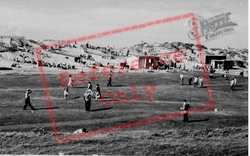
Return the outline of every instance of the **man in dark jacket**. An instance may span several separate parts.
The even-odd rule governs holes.
[[[190,107],[190,105],[185,101],[187,100],[183,100],[183,107],[179,108],[182,110],[183,110],[183,118],[184,116],[183,121],[184,122],[188,122],[188,111]]]
[[[108,77],[108,82],[107,86],[111,86],[112,76],[110,73]]]
[[[90,111],[91,101],[91,97],[92,91],[91,90],[87,90],[83,97],[85,102],[85,109],[86,111]]]
[[[192,85],[192,82],[194,78],[193,77],[189,77],[189,85]]]
[[[23,108],[23,110],[27,110],[26,109],[28,105],[30,106],[32,110],[36,110],[31,104],[30,100],[30,96],[32,92],[29,88],[25,94],[25,104]]]

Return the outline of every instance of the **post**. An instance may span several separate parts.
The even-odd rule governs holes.
[[[141,41],[141,53],[143,53],[143,41]]]

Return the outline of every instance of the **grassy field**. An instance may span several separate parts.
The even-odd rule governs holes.
[[[92,100],[91,112],[86,112],[84,106],[83,95],[86,90],[87,83],[77,84],[69,89],[70,96],[68,100],[63,100],[63,91],[59,74],[46,74],[46,79],[49,92],[49,96],[52,103],[52,109],[48,109],[42,81],[40,74],[4,74],[0,75],[0,112],[0,135],[1,141],[0,154],[83,154],[148,155],[247,155],[248,149],[248,79],[245,77],[237,77],[238,82],[236,92],[231,92],[229,84],[229,80],[226,80],[219,75],[215,75],[215,78],[209,79],[210,83],[201,88],[195,88],[191,85],[188,85],[188,76],[198,76],[203,74],[200,72],[185,72],[185,84],[180,86],[179,77],[180,72],[152,73],[137,73],[133,71],[127,74],[121,75],[116,74],[113,78],[113,87],[106,87],[107,82],[107,78],[98,72],[96,75],[101,77],[100,80],[92,81],[94,89],[96,82],[100,84],[102,93],[110,92],[114,95],[118,92],[124,91],[128,96],[129,102],[125,103],[123,98],[121,98],[122,103],[117,105],[118,101],[116,96],[112,106],[106,107],[99,101]],[[141,120],[157,116],[178,112],[184,98],[194,108],[210,105],[207,90],[208,85],[210,86],[216,107],[218,111],[210,110],[189,115],[190,123],[182,123],[182,116],[134,127],[58,144],[54,140],[49,111],[53,110],[57,128],[60,137],[69,136],[76,130],[80,128],[85,128],[89,131],[93,131],[109,127]],[[22,110],[24,103],[24,92],[29,88],[33,90],[31,98],[32,105],[38,109],[33,112],[30,110]],[[148,92],[152,91],[151,85],[156,85],[155,89],[153,93],[153,101],[150,103],[145,102],[150,98],[143,88],[148,87]],[[131,86],[136,86],[137,94],[143,98],[140,100],[134,100],[134,91]],[[43,128],[46,133],[35,134],[31,131],[35,128]],[[105,103],[113,102],[111,98],[105,96]],[[92,77],[87,74],[88,78]]]

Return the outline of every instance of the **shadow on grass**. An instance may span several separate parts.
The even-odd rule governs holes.
[[[237,88],[233,91],[240,91],[245,90],[245,88]]]
[[[225,78],[220,75],[212,75],[214,76],[210,76],[209,78],[214,79],[221,78]]]
[[[196,120],[198,119],[194,120],[189,120],[188,123],[197,122],[202,122],[210,120],[208,118],[206,119],[200,119]]]
[[[148,71],[148,73],[156,73],[153,71]]]
[[[192,85],[186,84],[181,85],[179,86],[190,86],[192,88],[204,88],[211,87],[211,85],[206,85],[194,87],[193,83]]]
[[[114,102],[118,100],[112,99],[108,98],[110,99],[104,99],[100,100],[100,101],[104,100],[102,101],[114,101]]]
[[[71,88],[88,88],[85,86],[74,86]]]
[[[106,108],[100,108],[92,110],[89,110],[92,112],[99,111],[112,109],[114,107],[110,107]]]
[[[54,109],[58,109],[60,107],[53,107],[49,108],[45,107],[47,108],[36,108],[36,110],[43,110]]]
[[[199,88],[204,88],[211,87],[211,85],[205,85],[198,87]]]
[[[108,86],[111,87],[122,87],[127,85],[111,85],[113,86]]]
[[[82,96],[79,96],[75,97],[70,98],[72,99],[77,99],[81,97]]]
[[[14,70],[12,68],[4,67],[0,67],[0,70]]]
[[[245,90],[245,86],[243,85],[236,85],[235,88],[237,90]]]
[[[106,96],[105,97],[101,97],[100,101],[102,99],[106,100],[104,99],[110,99],[110,97]]]

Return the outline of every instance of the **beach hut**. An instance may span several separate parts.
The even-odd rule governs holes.
[[[127,65],[129,65],[130,69],[131,69],[132,64],[134,68],[138,68],[139,67],[139,63],[136,61],[139,61],[138,57],[133,55],[131,56],[126,59]],[[136,62],[138,63],[135,63]]]
[[[147,69],[151,67],[152,65],[156,65],[159,60],[159,57],[158,56],[146,55],[144,56],[139,56],[139,58],[138,58],[140,63],[139,64],[139,68],[147,68]]]
[[[11,68],[11,64],[12,66],[11,62],[3,59],[0,59],[0,68],[2,69],[3,68],[7,68],[5,69],[10,68]]]
[[[130,69],[132,68],[136,69],[141,68],[139,69],[146,68],[150,68],[150,65],[151,67],[154,63],[154,65],[159,61],[159,57],[158,56],[146,55],[144,56],[132,56],[128,57],[126,61],[127,63],[130,67]]]
[[[43,64],[42,60],[37,60],[38,64],[37,62],[38,67],[44,66],[43,65]]]

